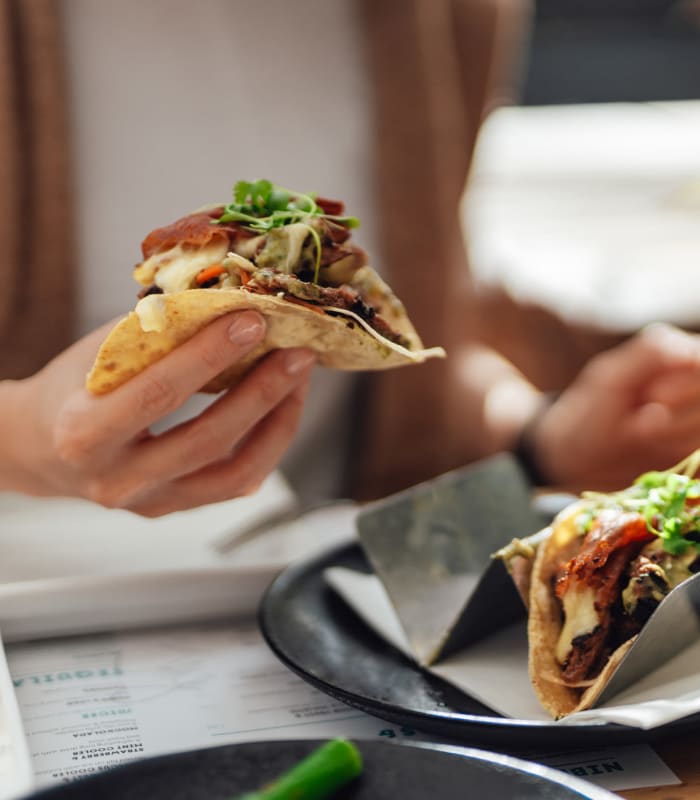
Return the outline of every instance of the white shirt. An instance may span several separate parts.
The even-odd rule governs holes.
[[[264,177],[290,187],[344,200],[348,211],[364,222],[353,238],[370,253],[376,252],[372,193],[369,91],[359,27],[352,0],[198,0],[130,0],[116,3],[106,0],[63,0],[75,152],[80,286],[80,332],[85,332],[133,307],[138,288],[130,273],[140,257],[140,242],[151,229],[168,223],[203,204],[229,200],[234,181]],[[284,462],[287,475],[305,499],[335,495],[342,457],[342,438],[348,423],[350,375],[316,369],[300,433]]]

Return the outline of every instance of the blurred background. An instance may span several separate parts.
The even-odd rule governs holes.
[[[570,103],[622,102],[698,99],[700,95],[700,3],[696,0],[538,0],[535,7],[535,19],[522,87],[521,102],[526,105]]]
[[[488,116],[479,137],[463,207],[463,219],[473,275],[501,319],[487,335],[536,381],[552,388],[570,379],[588,354],[653,320],[666,320],[694,329],[700,328],[700,2],[696,0],[538,0],[512,97]],[[523,344],[522,325],[526,321],[533,343]],[[540,347],[552,353],[545,372]],[[559,327],[548,317],[551,311],[564,325]]]

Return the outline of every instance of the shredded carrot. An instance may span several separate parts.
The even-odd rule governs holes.
[[[195,278],[196,285],[201,285],[220,275],[221,274],[226,271],[223,265],[217,264],[202,269],[197,274]]]
[[[243,269],[239,269],[239,275],[241,279],[242,285],[246,285],[250,281],[251,277],[249,273],[245,270]]]

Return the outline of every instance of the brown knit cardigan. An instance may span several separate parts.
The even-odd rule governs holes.
[[[31,374],[71,340],[74,314],[74,234],[71,197],[66,92],[56,5],[52,0],[0,0],[0,378],[21,377]]]

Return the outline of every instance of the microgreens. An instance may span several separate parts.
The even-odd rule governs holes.
[[[278,227],[291,224],[305,224],[314,241],[316,253],[313,283],[317,283],[320,269],[322,245],[318,231],[310,223],[315,218],[324,218],[354,228],[359,226],[358,218],[331,215],[325,214],[323,210],[317,203],[313,194],[306,194],[289,190],[274,184],[268,180],[263,179],[252,182],[240,181],[235,184],[233,192],[234,202],[226,205],[223,213],[218,222],[240,222],[253,231],[264,233]]]
[[[639,513],[644,517],[649,531],[661,539],[665,551],[673,555],[682,555],[690,546],[700,553],[700,482],[694,476],[700,466],[700,449],[690,454],[687,458],[668,470],[647,472],[638,477],[633,485],[621,491],[610,494],[587,492],[583,494],[584,499],[590,501],[589,510],[614,507]]]

